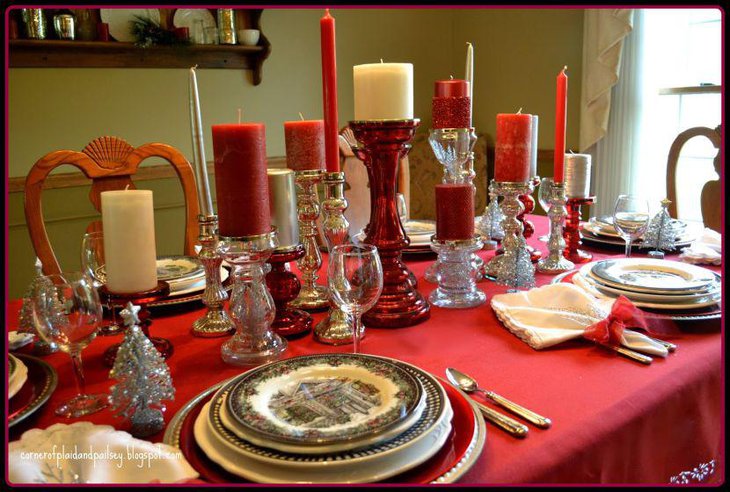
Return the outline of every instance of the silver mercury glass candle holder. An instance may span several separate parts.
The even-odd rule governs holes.
[[[318,277],[317,272],[322,264],[322,257],[316,240],[317,232],[316,221],[320,214],[320,206],[318,198],[316,185],[323,179],[323,172],[319,170],[296,171],[295,181],[297,188],[297,210],[299,223],[300,239],[305,248],[305,255],[296,263],[301,273],[302,286],[297,298],[289,303],[292,308],[310,311],[323,310],[329,306],[328,288],[316,283]]]
[[[325,187],[325,198],[322,203],[323,215],[324,215],[323,228],[329,252],[336,246],[346,242],[349,235],[349,224],[343,213],[347,208],[348,204],[344,196],[344,187],[345,177],[343,172],[325,172],[323,180]],[[331,303],[329,312],[326,318],[316,325],[314,332],[314,338],[322,343],[334,345],[341,345],[353,343],[354,326],[352,317]]]
[[[206,314],[193,323],[192,332],[193,336],[209,338],[225,336],[235,332],[235,325],[224,308],[224,302],[228,299],[228,295],[222,284],[220,270],[223,259],[218,252],[217,246],[218,242],[218,215],[198,215],[199,229],[198,241],[202,248],[198,254],[199,259],[204,267],[206,284],[202,299],[203,304],[207,307]]]
[[[562,256],[566,245],[563,236],[563,221],[567,214],[566,204],[565,183],[560,183],[553,183],[550,189],[550,209],[548,213],[550,221],[550,230],[548,244],[548,257],[540,260],[537,265],[537,269],[540,273],[557,274],[571,270],[575,268],[575,264]]]
[[[504,217],[502,221],[502,226],[504,233],[502,244],[504,251],[503,255],[496,255],[485,266],[486,274],[495,278],[497,283],[508,286],[512,289],[523,288],[532,288],[535,284],[534,267],[530,259],[530,255],[526,247],[526,241],[522,234],[523,224],[516,218],[524,208],[518,196],[531,192],[533,186],[528,182],[495,182],[495,190],[497,194],[504,197],[501,206]]]
[[[444,167],[443,184],[456,184],[467,183],[472,186],[474,193],[477,193],[473,183],[476,174],[473,167],[474,154],[472,150],[477,140],[475,128],[452,128],[430,129],[429,142],[436,158]],[[440,257],[426,269],[424,276],[426,280],[432,283],[438,282],[436,273],[439,267]],[[476,268],[482,268],[483,260],[473,253],[470,260]]]
[[[479,270],[471,261],[471,256],[482,247],[482,239],[477,235],[467,240],[438,240],[434,234],[431,238],[431,248],[438,254],[439,264],[437,272],[438,286],[429,296],[429,302],[439,307],[460,309],[475,307],[482,304],[486,301],[486,295],[476,287],[477,280],[479,276]]]
[[[275,316],[275,305],[265,281],[265,275],[269,266],[266,262],[278,244],[275,227],[271,232],[259,235],[232,237],[219,236],[218,253],[233,266],[232,274],[234,283],[229,308],[236,330],[235,334],[221,346],[221,357],[225,363],[240,366],[254,366],[278,359],[287,347],[287,341],[275,333],[271,326]]]

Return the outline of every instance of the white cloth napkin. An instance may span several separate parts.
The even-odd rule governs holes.
[[[72,424],[55,424],[45,429],[32,429],[24,433],[18,441],[10,442],[8,446],[9,480],[15,483],[148,483],[154,480],[169,483],[197,478],[198,474],[185,459],[179,449],[162,443],[154,443],[134,438],[127,432],[117,431],[110,425],[97,425],[83,420]]]
[[[607,298],[598,299],[576,285],[568,283],[558,283],[524,291],[495,295],[491,301],[491,305],[500,321],[514,334],[534,349],[543,349],[571,339],[582,337],[584,330],[595,323],[606,318],[610,313],[614,300]],[[642,334],[632,330],[625,330],[621,342],[626,347],[652,355],[666,357],[668,353],[666,348]]]
[[[720,265],[722,262],[722,253],[721,234],[709,228],[705,228],[703,232],[690,246],[683,249],[679,257],[682,261],[694,264],[707,264]]]
[[[26,345],[32,341],[34,337],[34,335],[30,333],[20,333],[17,331],[12,331],[8,333],[9,350],[13,351]]]

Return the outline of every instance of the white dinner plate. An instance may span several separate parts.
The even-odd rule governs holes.
[[[205,281],[205,276],[204,276],[193,284],[185,286],[181,289],[177,290],[174,283],[170,285],[170,296],[180,296],[202,291],[205,289],[206,282]],[[229,275],[229,270],[221,266],[220,271],[221,282],[226,281]]]
[[[216,21],[214,17],[208,9],[177,9],[173,17],[173,24],[175,28],[187,27],[192,37],[193,36],[195,23],[198,20],[202,21],[203,29],[212,28],[216,27]]]
[[[716,278],[714,272],[705,268],[681,262],[661,259],[641,258],[623,258],[596,261],[589,271],[591,276],[610,286],[626,290],[651,293],[678,294],[695,293],[699,291],[707,291],[714,283]]]
[[[109,32],[114,39],[121,42],[135,42],[136,39],[132,32],[132,23],[139,17],[148,19],[158,24],[160,23],[160,13],[158,9],[123,9],[112,8],[108,9],[100,9],[101,20],[109,25]]]
[[[8,354],[8,362],[9,366],[8,371],[8,399],[12,398],[20,390],[27,380],[28,372],[28,368],[22,361],[11,354]]]

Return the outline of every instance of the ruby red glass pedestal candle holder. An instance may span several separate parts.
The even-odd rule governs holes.
[[[306,252],[304,247],[301,243],[291,248],[275,249],[268,261],[272,268],[266,276],[266,283],[276,307],[276,314],[271,326],[276,333],[284,337],[302,335],[311,331],[313,322],[311,315],[304,311],[287,307],[288,303],[298,296],[301,286],[300,281],[290,269],[288,263],[302,258]]]
[[[418,291],[412,273],[402,260],[402,252],[410,243],[399,217],[396,202],[396,179],[398,164],[410,149],[412,140],[419,123],[418,119],[399,120],[381,120],[351,121],[349,125],[359,144],[353,147],[354,154],[366,165],[370,185],[371,207],[370,221],[363,242],[377,247],[383,267],[383,290],[377,302],[361,319],[366,326],[381,327],[402,327],[416,325],[430,318],[430,305]]]
[[[157,286],[153,289],[147,291],[136,293],[117,293],[111,292],[107,289],[106,285],[102,285],[99,289],[100,295],[105,302],[109,303],[113,307],[122,307],[131,302],[136,305],[140,306],[139,319],[142,321],[140,326],[143,332],[150,340],[163,358],[166,359],[172,355],[174,348],[171,342],[167,339],[159,337],[151,337],[149,334],[149,327],[151,323],[150,313],[146,306],[151,303],[162,300],[169,296],[170,292],[170,287],[168,283],[163,281],[158,281]],[[114,344],[106,349],[103,359],[105,365],[109,367],[113,367],[117,352],[121,344]]]
[[[570,261],[577,264],[586,263],[592,260],[592,254],[579,248],[582,244],[580,231],[581,205],[589,205],[595,203],[595,197],[591,197],[581,198],[568,198],[566,202],[567,215],[564,227],[564,238],[566,242],[566,246],[563,252],[563,256]]]

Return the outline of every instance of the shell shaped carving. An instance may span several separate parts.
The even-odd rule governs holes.
[[[87,155],[101,167],[107,169],[115,169],[123,166],[127,159],[134,149],[129,143],[122,139],[117,137],[105,136],[96,139],[87,145],[82,152]]]

